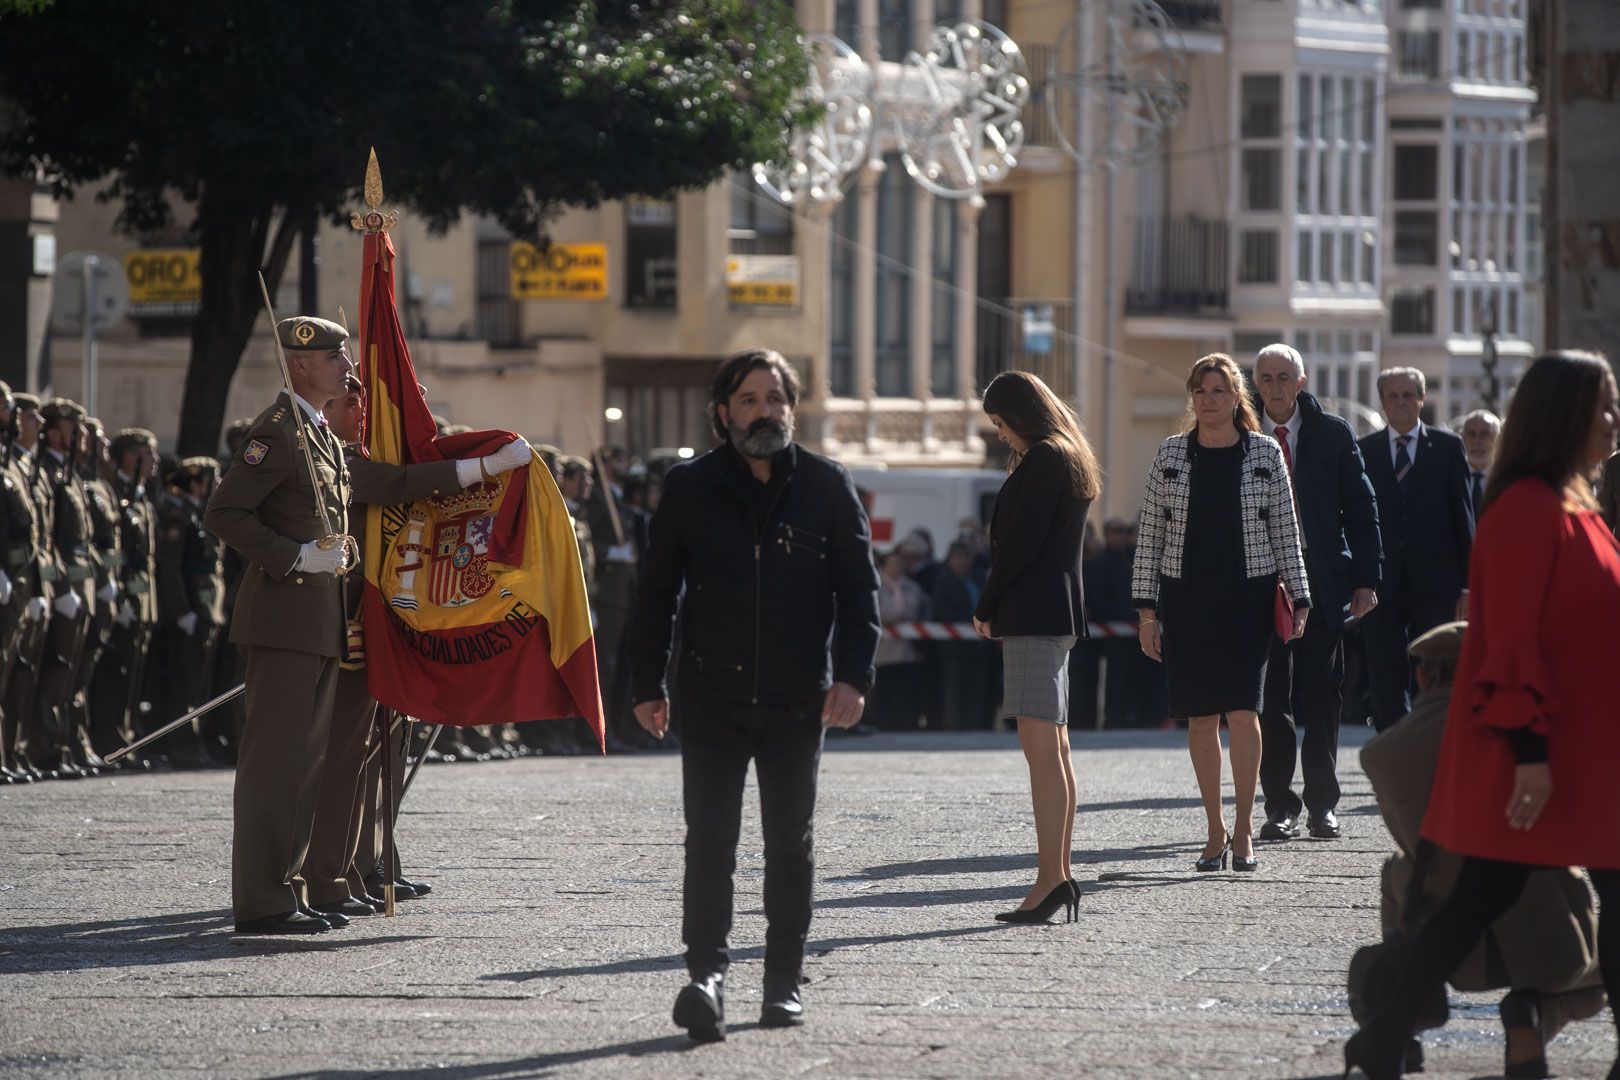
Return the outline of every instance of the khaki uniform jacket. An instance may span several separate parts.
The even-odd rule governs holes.
[[[58,595],[67,588],[79,593],[85,604],[85,613],[93,613],[95,602],[96,577],[99,561],[92,545],[93,524],[85,487],[77,472],[65,461],[58,461],[50,451],[42,447],[41,474],[47,477],[54,501],[53,548],[62,568],[63,579],[59,584]]]
[[[244,555],[250,564],[240,589],[231,623],[230,640],[239,646],[276,648],[338,658],[344,654],[346,621],[342,575],[293,570],[303,543],[322,539],[330,530],[340,536],[348,532],[349,477],[337,440],[285,394],[258,417],[207,506],[204,523],[209,530]],[[317,471],[322,514],[315,509],[316,496],[298,439],[303,434]]]
[[[65,587],[64,568],[56,548],[54,529],[56,502],[47,471],[43,467],[39,457],[45,450],[40,443],[34,451],[18,458],[17,469],[27,486],[34,507],[39,530],[40,542],[38,570],[41,582],[40,596],[50,603]]]
[[[362,556],[350,571],[347,589],[347,614],[351,619],[358,614],[364,581],[366,517],[363,506],[393,506],[461,491],[455,460],[400,466],[377,462],[364,457],[353,447],[346,447],[344,452],[351,479],[351,506],[355,510],[350,523]]]
[[[98,589],[110,582],[119,582],[123,556],[117,502],[107,482],[99,476],[81,478],[92,527],[91,536],[97,563],[95,580]]]
[[[119,574],[121,599],[131,604],[136,622],[142,625],[154,625],[158,621],[156,513],[142,486],[119,475],[115,480],[121,559]]]
[[[26,583],[29,597],[41,595],[40,564],[44,539],[39,511],[31,494],[28,474],[20,462],[13,459],[0,469],[0,502],[4,515],[4,547],[0,554],[4,570],[14,583]]]
[[[1568,869],[1532,873],[1518,902],[1492,926],[1488,938],[1480,942],[1448,980],[1458,991],[1475,991],[1510,986],[1554,994],[1601,983],[1596,953],[1596,914],[1591,894],[1581,874]],[[1438,760],[1450,702],[1451,686],[1436,686],[1420,693],[1411,712],[1401,721],[1364,745],[1361,762],[1373,786],[1379,809],[1401,852],[1387,859],[1383,873],[1383,924],[1387,930],[1398,925],[1407,897],[1416,849]],[[1456,855],[1436,849],[1423,884],[1430,909],[1451,891],[1461,861]]]

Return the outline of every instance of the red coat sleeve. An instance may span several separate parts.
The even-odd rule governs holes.
[[[1524,729],[1546,736],[1561,707],[1551,691],[1541,633],[1546,597],[1558,551],[1571,529],[1561,496],[1540,480],[1522,480],[1505,491],[1491,507],[1482,524],[1474,550],[1471,577],[1474,617],[1468,632],[1482,637],[1475,645],[1481,659],[1463,690],[1469,696],[1466,714],[1472,722],[1500,730]]]

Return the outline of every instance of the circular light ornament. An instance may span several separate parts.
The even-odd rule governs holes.
[[[1015,166],[1026,135],[1020,116],[1032,92],[1022,51],[1003,31],[985,22],[970,20],[935,27],[926,50],[908,55],[890,107],[894,133],[904,167],[916,183],[936,196],[954,199],[976,199],[984,186],[1003,180]]]
[[[1189,94],[1186,52],[1171,40],[1173,21],[1154,0],[1090,0],[1086,8],[1067,23],[1056,41],[1045,97],[1052,126],[1064,151],[1085,168],[1119,168],[1144,163],[1160,152],[1171,130],[1187,111]],[[1095,57],[1076,70],[1061,70],[1062,63],[1073,64],[1080,27],[1099,25],[1102,39],[1091,53]],[[1075,111],[1096,104],[1100,109],[1088,117],[1088,147],[1074,146]]]
[[[849,45],[830,33],[814,33],[805,36],[813,57],[807,84],[801,93],[806,102],[821,107],[818,121],[795,132],[785,161],[756,163],[751,171],[757,184],[781,203],[792,206],[810,202],[836,201],[842,198],[844,181],[867,160],[873,131],[873,74],[871,68]]]

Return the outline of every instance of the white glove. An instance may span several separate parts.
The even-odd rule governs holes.
[[[0,570],[0,605],[8,604],[13,594],[13,585],[8,575],[2,570]]]
[[[116,599],[118,592],[118,587],[116,583],[109,581],[98,590],[96,594],[97,600],[104,604],[110,604]]]
[[[482,459],[485,471],[492,476],[507,472],[527,464],[533,459],[533,453],[525,438],[518,436],[515,440]]]
[[[113,621],[119,626],[125,628],[129,627],[133,621],[134,617],[134,611],[132,605],[126,600],[120,607]]]
[[[341,574],[345,568],[345,548],[340,544],[327,549],[321,549],[315,541],[303,543],[293,569],[313,573],[326,573]]]
[[[43,597],[36,596],[30,599],[25,609],[25,619],[31,622],[43,620],[48,610],[47,604]]]
[[[57,613],[68,619],[76,617],[84,605],[82,599],[76,592],[68,591],[57,597],[52,606]]]
[[[194,636],[198,621],[198,617],[195,612],[189,612],[177,618],[176,624],[181,631],[188,636]]]

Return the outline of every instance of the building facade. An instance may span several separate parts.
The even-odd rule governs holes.
[[[1305,356],[1313,389],[1365,431],[1378,424],[1375,378],[1379,368],[1407,363],[1429,374],[1435,418],[1444,422],[1486,401],[1485,330],[1493,328],[1500,401],[1537,342],[1525,288],[1536,255],[1525,223],[1532,196],[1525,136],[1535,95],[1527,87],[1524,0],[1159,0],[1171,23],[1164,35],[1144,32],[1127,0],[799,0],[804,29],[835,34],[864,59],[880,84],[905,85],[907,60],[939,25],[979,19],[1005,30],[1020,48],[1032,88],[1016,169],[968,199],[933,195],[909,173],[893,125],[881,123],[839,198],[786,207],[743,171],[703,190],[567,212],[552,227],[553,250],[535,253],[489,222],[469,218],[437,237],[406,216],[396,232],[402,314],[432,407],[452,421],[510,428],[578,452],[601,440],[646,453],[710,445],[705,409],[714,363],[737,348],[779,349],[804,375],[800,438],[852,464],[908,467],[980,465],[995,453],[976,395],[998,370],[1032,369],[1076,405],[1110,475],[1102,513],[1132,515],[1154,447],[1183,422],[1186,371],[1200,354],[1228,350],[1245,363],[1261,345],[1288,340]],[[188,293],[134,281],[160,265],[184,268],[184,235],[125,238],[112,231],[115,209],[88,196],[48,207],[21,190],[14,201],[29,233],[53,232],[55,251],[101,250],[127,263],[134,293],[129,319],[101,339],[100,412],[111,425],[142,424],[172,441],[189,347]],[[1099,96],[1076,118],[1076,72],[1096,72],[1106,47],[1113,62],[1158,71],[1168,49],[1179,55],[1187,107],[1160,146],[1081,169],[1067,150],[1115,129]],[[322,224],[286,277],[277,308],[357,309],[361,241],[350,229]],[[31,369],[48,352],[58,391],[83,392],[77,339],[38,344],[45,266],[37,262],[25,288],[0,290],[0,298],[33,298],[16,345]],[[276,390],[271,340],[261,325],[232,388],[232,415],[250,415]]]

